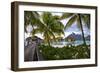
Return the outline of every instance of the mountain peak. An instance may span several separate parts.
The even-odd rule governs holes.
[[[75,34],[73,31],[70,35],[65,38],[66,39],[70,38],[70,37],[75,39],[76,40],[82,40],[82,35],[80,34]]]
[[[72,32],[73,35],[76,35],[74,34],[76,33]]]

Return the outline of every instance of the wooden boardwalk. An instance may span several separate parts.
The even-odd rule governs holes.
[[[32,43],[25,47],[24,50],[24,61],[42,61],[43,59],[43,58],[40,52],[39,53],[38,44],[36,42],[32,42]]]

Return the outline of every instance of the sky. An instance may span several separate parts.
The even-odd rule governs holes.
[[[66,37],[72,33],[78,34],[82,34],[81,30],[78,28],[77,23],[78,22],[76,22],[72,24],[72,26],[65,30],[65,37]],[[90,34],[90,30],[84,25],[83,26],[84,35],[87,36]],[[67,23],[69,19],[65,19],[61,21],[64,25],[64,27]]]
[[[78,34],[82,34],[81,30],[77,27],[77,22],[73,23],[71,27],[65,30],[64,29],[65,35],[63,38],[64,38],[73,33]],[[30,26],[26,26],[28,27],[26,28],[28,32],[29,33],[25,33],[25,38],[32,36],[31,34],[30,34],[33,29],[31,25],[28,25]],[[84,35],[87,36],[90,34],[90,30],[83,24],[83,27]],[[64,19],[60,21],[62,22],[64,26],[66,25],[69,19]],[[61,13],[52,13],[52,15],[57,15],[61,16],[63,14]],[[43,39],[42,35],[40,34],[36,34],[36,36],[41,37],[39,38]],[[42,12],[37,12],[41,15]]]

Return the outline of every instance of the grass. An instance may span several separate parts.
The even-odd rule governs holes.
[[[46,60],[58,60],[71,59],[83,59],[90,58],[90,49],[88,44],[88,46],[82,45],[67,47],[69,46],[61,47],[63,48],[49,46],[45,45],[40,45],[39,48],[40,52],[42,55],[45,61]]]

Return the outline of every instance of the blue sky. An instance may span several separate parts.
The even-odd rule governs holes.
[[[66,37],[72,33],[81,34],[82,34],[81,30],[77,27],[77,22],[76,22],[72,24],[72,26],[65,30],[65,37]],[[85,37],[86,36],[90,34],[90,30],[84,25],[86,24],[83,24],[83,29]],[[69,19],[65,19],[61,21],[64,25],[65,26]]]

